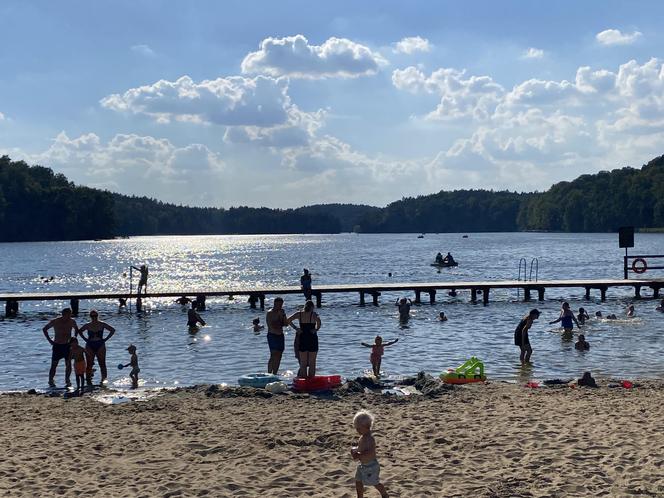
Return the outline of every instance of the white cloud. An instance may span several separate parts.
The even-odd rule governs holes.
[[[246,74],[261,74],[275,77],[284,76],[295,78],[316,79],[337,77],[342,78],[351,78],[375,74],[386,62],[381,55],[365,46],[344,38],[330,38],[321,45],[311,45],[304,36],[299,35],[282,38],[267,38],[262,41],[258,51],[249,53],[241,63],[242,72]]]
[[[287,80],[260,76],[255,78],[247,78],[239,76],[206,80],[196,83],[188,76],[183,76],[175,81],[161,80],[153,84],[130,89],[122,94],[111,94],[100,101],[102,106],[115,111],[147,115],[160,122],[166,123],[174,120],[233,126],[273,126],[286,123],[288,116],[288,110],[292,105],[287,94]]]
[[[608,29],[596,34],[596,39],[600,44],[605,46],[624,45],[628,45],[632,44],[642,37],[642,33],[638,31],[634,31],[631,33],[623,33],[617,29]]]
[[[0,113],[0,121],[2,121],[6,119],[4,114],[1,111]]]
[[[525,59],[540,59],[544,57],[544,50],[531,47],[530,47],[522,54],[522,58]]]
[[[425,52],[429,52],[431,49],[431,45],[428,39],[417,36],[414,37],[406,37],[396,43],[394,48],[394,52],[397,53],[411,54],[418,51]]]
[[[135,53],[141,55],[145,57],[152,57],[156,56],[156,54],[152,48],[148,45],[146,44],[137,44],[139,45],[134,45],[130,47],[130,50]]]

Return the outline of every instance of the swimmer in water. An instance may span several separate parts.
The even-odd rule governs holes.
[[[628,315],[626,316],[631,318],[635,316],[635,309],[634,305],[629,305],[626,313]]]
[[[603,316],[601,311],[597,311],[595,314],[595,318],[601,319]]]
[[[580,325],[584,325],[586,321],[590,319],[589,315],[587,313],[583,307],[582,306],[579,310],[577,317],[577,320]]]
[[[444,322],[448,320],[448,319],[444,312],[441,311],[439,314],[438,320],[442,322]]]
[[[573,327],[575,323],[578,329],[579,323],[571,310],[568,302],[563,302],[562,307],[559,318],[551,322],[548,324],[554,324],[560,322],[562,326],[563,330],[562,338],[565,340],[571,340],[573,336]]]
[[[657,308],[656,306],[656,311],[664,312],[664,299],[662,299],[660,304]]]
[[[188,319],[187,326],[191,329],[196,329],[199,323],[205,327],[206,323],[200,316],[196,310],[196,303],[197,302],[193,301],[191,307],[188,311]]]
[[[590,345],[585,339],[585,338],[584,334],[579,334],[578,339],[578,340],[575,344],[575,349],[583,351],[588,350],[590,349]]]
[[[260,324],[260,320],[257,316],[257,318],[253,319],[252,323],[253,325],[253,330],[256,334],[264,329],[264,326]]]
[[[409,320],[410,316],[410,310],[412,306],[412,300],[405,298],[401,298],[394,304],[398,307],[399,315],[399,319],[401,322],[405,322]]]

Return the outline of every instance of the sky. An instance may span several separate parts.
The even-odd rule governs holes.
[[[51,1],[2,0],[0,12],[0,154],[47,166],[80,184],[187,205],[223,207],[238,206],[292,207],[333,202],[385,205],[400,198],[463,188],[535,191],[584,174],[626,166],[638,167],[664,151],[664,2],[583,1],[532,2],[520,1],[277,1]]]

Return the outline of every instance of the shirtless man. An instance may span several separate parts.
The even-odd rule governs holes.
[[[92,372],[95,356],[97,358],[101,373],[101,384],[105,383],[107,378],[106,355],[106,350],[105,343],[112,337],[115,332],[114,328],[106,323],[99,320],[97,310],[91,310],[90,313],[91,322],[85,324],[80,328],[79,333],[86,343],[85,351],[86,353],[86,381],[88,385],[92,385]],[[106,338],[103,337],[104,330],[110,332]],[[89,332],[87,337],[82,333],[85,331]]]
[[[401,298],[395,303],[398,308],[399,314],[399,318],[400,322],[407,322],[410,317],[410,311],[412,304],[411,300],[406,298]]]
[[[277,376],[285,345],[283,327],[288,324],[287,317],[283,308],[284,300],[280,297],[274,298],[273,307],[266,313],[266,321],[268,329],[267,338],[268,344],[270,351],[270,357],[268,363],[268,372]]]
[[[149,272],[147,265],[144,264],[139,267],[132,266],[132,268],[140,272],[140,276],[139,280],[137,293],[140,295],[142,291],[147,293],[147,284]]]
[[[54,379],[57,367],[60,359],[65,359],[65,378],[67,388],[71,385],[70,379],[72,367],[69,360],[70,352],[70,344],[72,328],[75,332],[75,335],[79,333],[79,329],[76,323],[72,318],[72,312],[70,308],[65,308],[62,312],[61,316],[52,320],[43,328],[43,332],[46,338],[52,346],[52,356],[51,365],[49,373],[49,387],[55,387],[55,383]],[[54,329],[54,337],[52,340],[47,332],[52,328]]]

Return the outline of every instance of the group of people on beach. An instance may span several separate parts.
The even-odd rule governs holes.
[[[44,335],[52,347],[51,363],[48,383],[50,387],[55,387],[55,376],[60,359],[65,361],[65,387],[71,387],[72,362],[76,380],[77,390],[82,392],[86,384],[92,386],[95,358],[98,363],[101,375],[100,385],[106,384],[108,375],[106,363],[106,343],[115,333],[115,328],[100,320],[97,310],[90,310],[90,321],[79,328],[72,316],[71,308],[64,308],[60,316],[48,322],[42,329]],[[130,362],[125,366],[132,366],[131,377],[133,387],[137,387],[139,368],[135,345],[130,345],[127,349],[131,356]],[[78,336],[85,342],[85,348],[79,344]],[[53,339],[49,334],[49,329],[53,329]],[[105,330],[108,334],[104,337]]]

